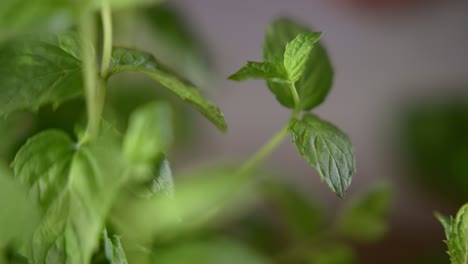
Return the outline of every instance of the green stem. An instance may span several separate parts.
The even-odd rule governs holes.
[[[103,52],[101,64],[101,78],[107,78],[108,73],[110,69],[110,65],[112,53],[112,40],[113,36],[112,25],[112,16],[110,7],[108,1],[103,1],[101,12],[102,21],[103,27],[103,48],[102,52]]]
[[[233,181],[230,185],[230,190],[221,201],[218,201],[218,204],[209,211],[198,221],[194,222],[195,225],[202,223],[204,223],[213,217],[232,200],[236,193],[253,177],[255,169],[276,149],[286,136],[288,133],[289,128],[293,120],[297,119],[301,111],[299,101],[299,97],[294,82],[289,87],[293,97],[294,103],[294,109],[289,120],[283,128],[279,131],[266,143],[250,158],[246,161],[233,177]]]
[[[266,143],[248,160],[242,166],[239,171],[239,174],[246,177],[251,174],[252,171],[264,160],[265,160],[268,155],[272,153],[275,148],[279,145],[287,134],[289,126],[289,123],[279,131]]]
[[[295,112],[300,106],[300,101],[298,93],[294,83],[290,82],[288,86],[292,95],[293,99]]]
[[[80,16],[79,31],[82,45],[81,47],[83,74],[83,81],[85,92],[88,122],[86,130],[80,142],[80,145],[92,139],[98,133],[99,118],[96,114],[98,107],[96,103],[96,91],[98,86],[96,73],[97,71],[94,49],[95,38],[96,34],[95,23],[93,14],[87,12]],[[86,45],[86,43],[91,43],[91,45]]]
[[[83,44],[81,49],[83,69],[83,76],[87,108],[87,113],[88,121],[86,130],[78,145],[81,145],[93,140],[98,136],[101,119],[104,107],[107,85],[107,78],[110,67],[112,48],[112,20],[110,7],[107,1],[103,1],[103,5],[101,11],[103,26],[103,55],[101,63],[101,76],[98,75],[97,64],[94,47],[96,32],[94,14],[87,12],[81,16],[79,28],[81,41]],[[92,46],[85,45],[85,43],[92,43]]]

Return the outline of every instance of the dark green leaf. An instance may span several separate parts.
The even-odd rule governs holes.
[[[448,247],[448,252],[452,264],[464,264],[468,263],[468,204],[461,207],[457,214],[455,219],[451,218],[449,219],[437,214],[437,217],[444,227],[446,236],[446,240],[445,241]]]
[[[78,148],[76,144],[63,132],[52,130],[45,131],[31,138],[19,151],[12,165],[14,169],[15,177],[30,187],[30,193],[40,201],[43,213],[43,218],[31,241],[32,253],[28,257],[35,263],[61,263],[80,264],[89,262],[92,254],[97,246],[97,238],[102,230],[105,219],[114,198],[122,182],[122,162],[120,158],[120,150],[109,130],[105,128],[107,134],[92,144]]]
[[[329,91],[332,85],[333,77],[333,69],[325,49],[320,43],[316,43],[310,53],[301,77],[296,83],[296,88],[299,95],[301,108],[303,110],[309,110],[323,102]],[[284,56],[287,44],[300,34],[312,35],[314,39],[321,34],[312,32],[307,28],[287,19],[283,18],[275,21],[268,29],[265,38],[263,52],[265,61],[284,61]],[[287,84],[277,83],[279,82],[268,81],[268,87],[275,95],[278,101],[283,105],[289,108],[294,108],[294,101]]]
[[[123,143],[123,151],[125,156],[132,165],[153,166],[156,161],[156,158],[162,153],[166,153],[172,141],[172,129],[171,110],[169,104],[162,102],[153,102],[138,108],[131,115],[128,128]]]
[[[143,16],[149,24],[156,44],[158,55],[162,62],[186,76],[196,84],[205,85],[209,78],[209,74],[211,70],[210,63],[207,58],[208,53],[206,48],[197,37],[192,27],[193,25],[186,15],[168,1],[168,2],[148,8],[144,9],[142,13]]]
[[[244,81],[248,79],[261,79],[275,81],[286,82],[286,76],[279,70],[275,64],[268,62],[256,62],[250,61],[235,73],[227,78],[231,80],[238,81]]]
[[[373,242],[379,240],[387,233],[389,224],[387,219],[390,213],[391,205],[391,193],[389,187],[385,185],[383,185],[372,189],[368,192],[354,198],[350,202],[344,209],[340,218],[338,225],[338,230],[344,235],[354,240],[366,242]]]
[[[303,73],[305,65],[308,59],[313,46],[321,37],[322,33],[300,33],[292,40],[286,45],[283,64],[288,76],[288,80],[293,83],[300,79]]]
[[[113,237],[109,237],[106,228],[103,232],[104,247],[105,255],[105,256],[109,264],[128,264],[125,253],[120,242],[120,240],[118,236],[114,235],[111,236]]]
[[[39,40],[30,38],[25,38],[7,43],[0,47],[0,115],[5,115],[16,110],[24,109],[31,110],[36,110],[41,106],[45,104],[51,103],[55,106],[66,100],[78,95],[82,91],[81,68],[81,62],[79,59],[79,42],[77,38],[74,34],[65,34]]]
[[[120,48],[115,48],[113,52],[113,66],[112,74],[116,74],[120,72],[138,72],[146,75],[163,85],[183,100],[190,104],[206,117],[222,131],[227,131],[227,125],[224,119],[224,116],[217,106],[213,104],[202,95],[199,90],[188,82],[179,77],[174,73],[163,66],[150,54],[136,50]]]
[[[331,124],[313,115],[307,114],[300,120],[296,120],[292,122],[290,129],[291,136],[298,152],[308,163],[316,169],[321,177],[327,184],[331,190],[341,197],[343,197],[351,182],[352,176],[355,171],[355,160],[353,151],[353,147],[347,135]]]

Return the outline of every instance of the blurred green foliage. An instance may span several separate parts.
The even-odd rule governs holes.
[[[402,126],[402,138],[401,145],[404,152],[404,156],[407,165],[419,186],[423,186],[433,191],[437,192],[459,204],[468,200],[468,152],[468,101],[461,98],[454,99],[444,98],[433,100],[422,103],[415,103],[404,112]]]

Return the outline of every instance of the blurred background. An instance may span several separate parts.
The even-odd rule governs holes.
[[[200,115],[161,89],[156,89],[148,80],[131,75],[111,80],[105,117],[125,129],[128,115],[140,103],[162,98],[167,99],[175,106],[176,149],[169,155],[176,180],[175,191],[183,194],[184,188],[176,183],[194,168],[219,162],[234,164],[234,168],[251,155],[282,127],[289,117],[290,110],[280,106],[263,81],[231,82],[226,79],[249,60],[262,61],[262,46],[265,30],[275,19],[286,16],[325,34],[322,38],[335,70],[334,85],[327,98],[314,112],[335,124],[349,135],[355,148],[357,169],[351,186],[344,200],[340,199],[321,182],[317,173],[302,159],[288,139],[270,156],[256,179],[257,184],[246,189],[245,201],[231,211],[227,210],[225,219],[203,230],[173,238],[153,241],[159,263],[188,263],[205,252],[218,254],[205,263],[270,263],[257,256],[253,262],[246,248],[273,259],[275,263],[347,264],[354,263],[449,263],[442,228],[434,216],[435,211],[452,216],[468,199],[468,0],[265,0],[170,0],[161,7],[115,14],[115,45],[140,48],[157,54],[159,59],[201,87],[221,108],[229,125],[228,134],[222,134]],[[56,112],[51,106],[42,108],[37,115],[26,113],[14,114],[0,123],[0,137],[17,139],[5,143],[0,149],[0,157],[9,161],[27,137],[45,128],[58,127],[72,134],[77,120],[85,121],[77,109],[85,107],[81,97],[62,105]],[[211,185],[200,189],[209,192],[217,190]],[[138,224],[130,224],[131,232],[137,232]],[[187,195],[190,208],[191,199],[195,196]]]
[[[348,195],[350,197],[377,182],[386,181],[392,186],[393,201],[390,230],[382,241],[369,245],[358,244],[360,263],[449,263],[444,255],[443,231],[433,214],[436,210],[451,215],[468,199],[468,1],[460,0],[419,1],[415,0],[291,0],[287,1],[265,0],[238,1],[222,0],[176,0],[172,3],[180,8],[197,31],[207,47],[219,79],[212,86],[213,98],[224,112],[230,127],[227,135],[221,135],[208,122],[200,121],[203,131],[192,151],[185,152],[176,164],[185,167],[217,158],[243,160],[251,154],[283,125],[289,114],[288,110],[279,106],[262,81],[235,83],[222,79],[233,73],[248,60],[262,61],[261,50],[265,28],[278,16],[289,16],[325,34],[322,39],[328,51],[335,69],[335,83],[325,103],[315,110],[320,116],[332,121],[349,134],[354,145],[357,157],[357,171]],[[307,194],[332,215],[344,203],[320,183],[318,175],[298,156],[293,146],[285,143],[267,161],[266,166],[286,178],[300,191]]]

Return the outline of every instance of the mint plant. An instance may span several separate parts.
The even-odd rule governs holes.
[[[223,209],[247,178],[251,177],[263,161],[289,133],[301,157],[314,167],[333,192],[342,198],[350,184],[355,169],[353,148],[347,135],[330,123],[308,112],[323,102],[332,85],[333,73],[331,64],[325,50],[319,42],[321,34],[286,19],[276,20],[267,31],[264,46],[264,62],[250,62],[229,78],[238,81],[254,78],[266,80],[268,87],[282,105],[293,110],[290,119],[280,131],[244,164],[221,175],[229,179],[228,191],[223,178],[223,189],[211,181],[206,186],[182,185],[174,187],[168,154],[171,148],[174,134],[172,105],[164,100],[157,100],[138,106],[130,115],[125,129],[120,129],[114,117],[108,117],[109,105],[107,94],[111,92],[110,81],[126,73],[143,75],[194,108],[224,133],[228,127],[220,109],[202,94],[194,84],[174,71],[147,52],[138,49],[114,46],[113,12],[160,2],[149,0],[99,0],[77,1],[53,0],[5,0],[0,3],[0,115],[10,118],[20,111],[37,112],[51,105],[54,110],[79,98],[85,107],[73,109],[74,113],[83,110],[84,118],[64,121],[74,123],[74,133],[56,127],[44,129],[33,135],[19,148],[11,162],[11,172],[4,164],[1,169],[2,218],[0,224],[0,263],[127,263],[129,258],[133,263],[156,263],[158,250],[152,250],[155,237],[161,240],[171,231],[185,226],[189,229]],[[239,248],[237,252],[248,260],[242,263],[264,263],[260,259],[251,256]],[[195,219],[190,219],[208,200],[212,206]],[[238,247],[229,243],[219,243],[217,248],[221,249]],[[359,223],[351,212],[348,218]],[[342,225],[344,231],[350,226]]]
[[[436,212],[436,216],[441,223],[445,231],[446,238],[445,243],[447,244],[448,250],[447,252],[450,258],[452,264],[464,264],[468,262],[468,205],[466,204],[461,207],[457,214],[455,218],[452,217],[448,218]]]
[[[321,177],[327,184],[331,190],[342,198],[351,182],[352,175],[355,171],[355,161],[352,144],[346,134],[333,125],[307,112],[318,105],[324,100],[332,85],[333,73],[331,64],[323,46],[318,42],[322,34],[310,30],[287,19],[279,19],[273,23],[267,31],[263,47],[264,62],[256,62],[250,61],[238,71],[228,78],[235,81],[243,81],[249,79],[262,79],[267,81],[267,86],[281,104],[293,110],[290,119],[285,126],[265,147],[265,152],[271,151],[289,132],[300,156],[316,169]],[[301,112],[306,112],[301,118]]]

